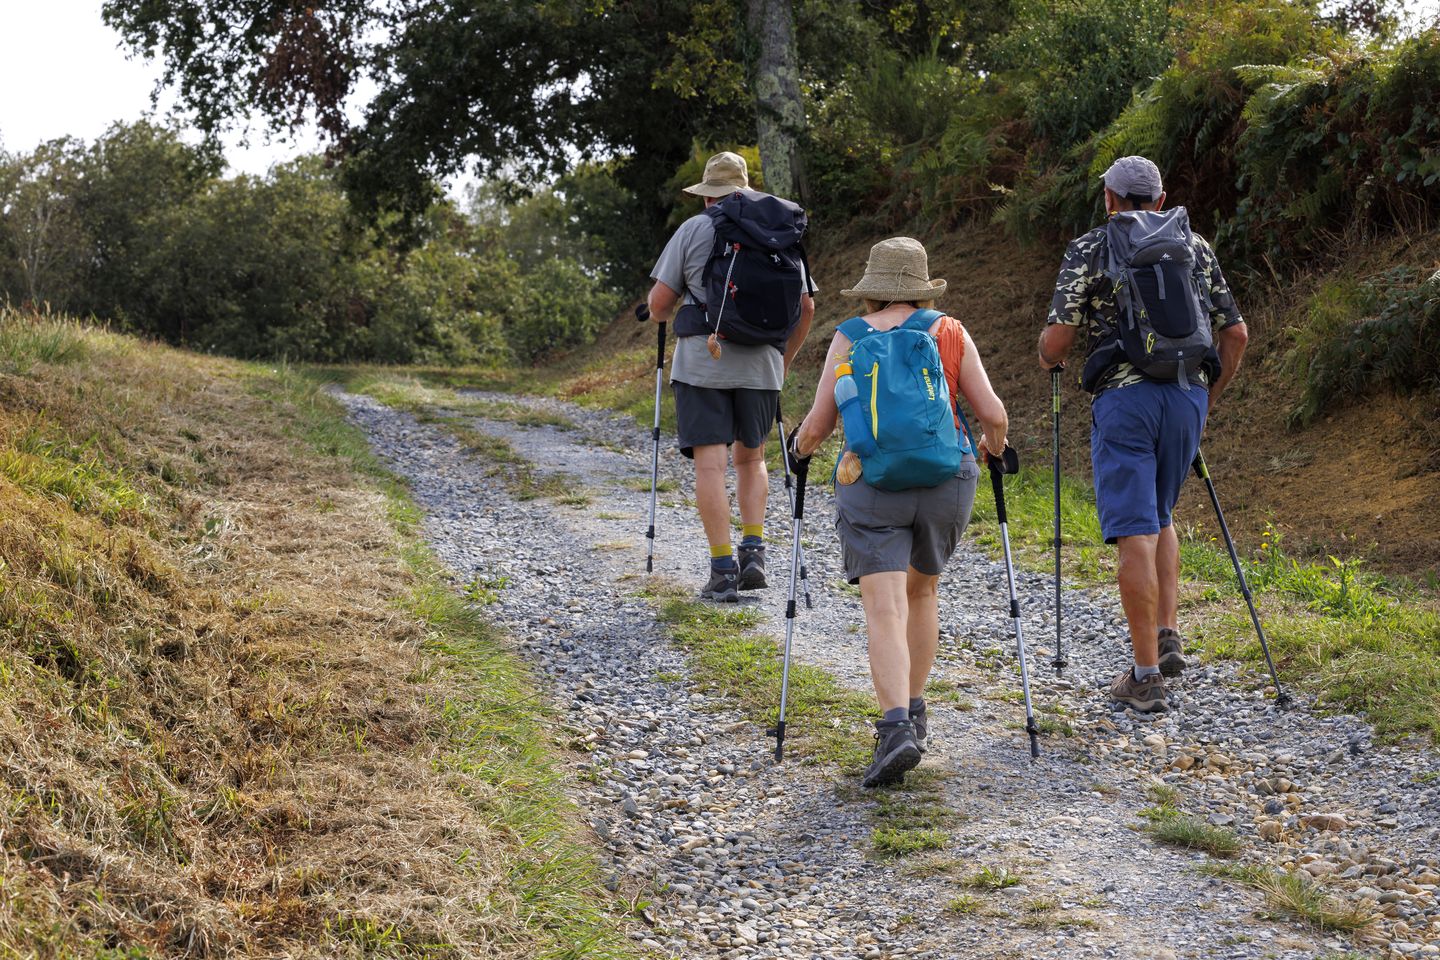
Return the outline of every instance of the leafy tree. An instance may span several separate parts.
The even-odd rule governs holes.
[[[202,129],[215,132],[255,108],[279,126],[292,125],[306,110],[313,111],[350,157],[344,167],[345,182],[368,211],[399,210],[410,225],[434,200],[434,178],[472,165],[482,175],[505,174],[533,180],[562,173],[576,160],[623,153],[630,158],[618,171],[623,184],[634,192],[647,233],[662,223],[670,200],[653,191],[685,156],[696,133],[732,139],[751,119],[719,99],[688,97],[655,79],[671,38],[687,36],[702,0],[669,2],[565,0],[472,0],[443,4],[411,0],[341,0],[320,11],[305,3],[249,0],[149,0],[144,4],[107,0],[103,14],[134,49],[164,60],[164,83],[176,87]],[[358,124],[342,121],[345,101],[360,75],[371,77],[379,88]]]
[[[41,144],[34,152],[10,160],[5,175],[0,177],[0,209],[4,215],[4,245],[11,254],[11,297],[36,304],[46,303],[58,309],[68,309],[86,271],[88,249],[85,226],[76,205],[76,193],[83,180],[83,144],[71,138],[62,138]]]

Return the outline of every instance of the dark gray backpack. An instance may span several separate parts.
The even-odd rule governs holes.
[[[1220,369],[1211,331],[1211,299],[1195,253],[1194,239],[1184,206],[1164,212],[1126,211],[1111,218],[1106,226],[1108,253],[1106,274],[1113,282],[1118,312],[1118,338],[1126,358],[1144,375],[1158,381],[1174,381],[1188,390],[1189,381],[1203,370],[1213,379]]]

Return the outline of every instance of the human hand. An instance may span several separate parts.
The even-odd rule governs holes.
[[[1001,459],[1006,446],[1005,438],[1001,438],[997,441],[993,441],[982,432],[978,445],[979,458],[982,463],[986,463],[991,459]]]
[[[807,472],[813,450],[811,454],[801,455],[798,446],[798,431],[789,435],[786,446],[786,453],[791,469],[797,473]]]

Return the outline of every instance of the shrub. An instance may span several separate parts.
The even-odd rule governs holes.
[[[1340,295],[1326,297],[1337,289],[1334,284],[1322,289],[1312,302],[1309,325],[1298,337],[1290,362],[1303,374],[1305,386],[1301,402],[1291,415],[1291,424],[1304,425],[1322,411],[1384,388],[1403,394],[1426,390],[1440,395],[1440,271],[1428,276],[1412,268],[1398,267],[1360,283],[1339,286]]]

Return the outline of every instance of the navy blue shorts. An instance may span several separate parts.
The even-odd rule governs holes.
[[[1208,393],[1202,386],[1192,385],[1187,392],[1175,384],[1145,381],[1102,391],[1092,404],[1091,456],[1101,528],[1106,543],[1115,543],[1118,537],[1156,534],[1171,523],[1171,514],[1198,448],[1208,408]]]

